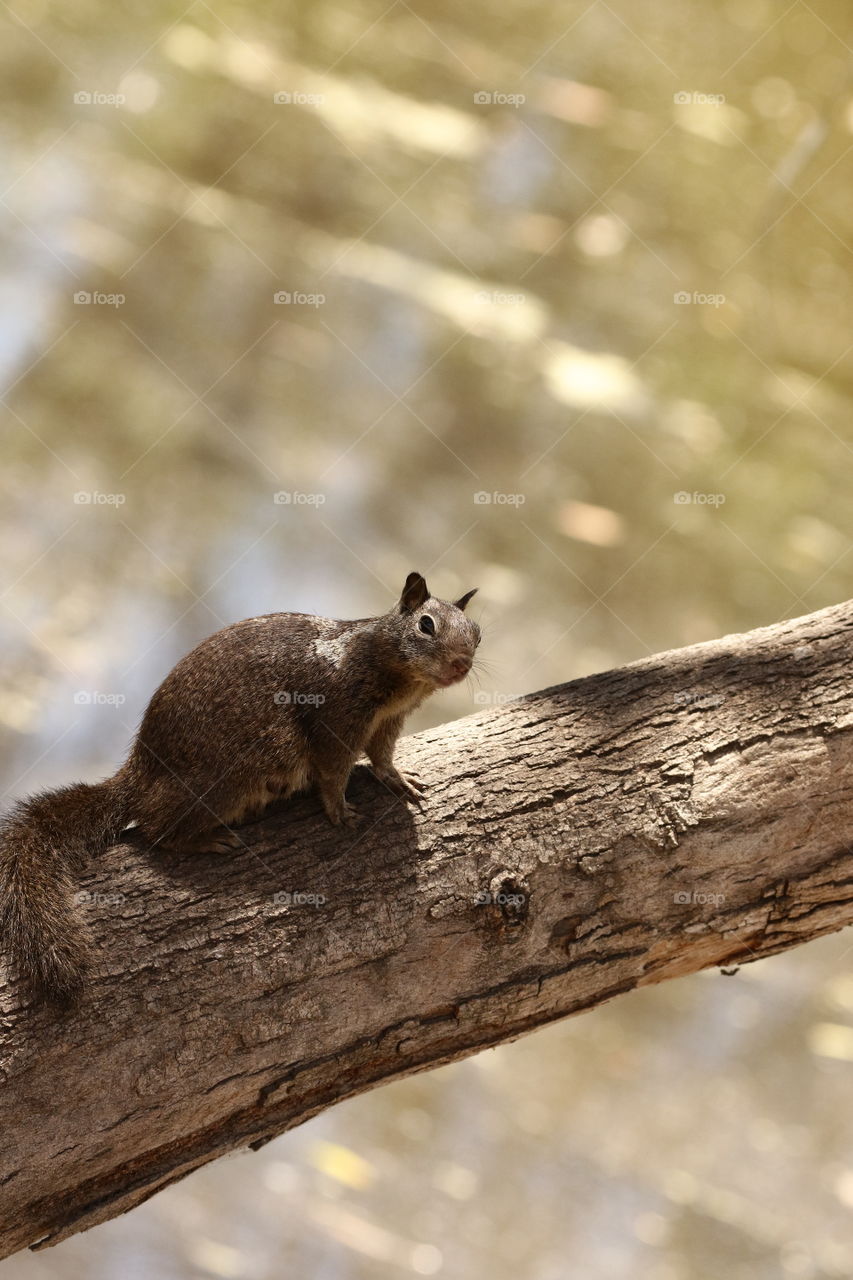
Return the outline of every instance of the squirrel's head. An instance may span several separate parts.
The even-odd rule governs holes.
[[[395,614],[400,635],[400,645],[408,667],[416,672],[419,678],[435,688],[445,687],[463,680],[472,668],[475,652],[480,641],[480,627],[465,616],[464,610],[477,589],[475,588],[452,603],[431,597],[426,581],[420,573],[412,572],[407,577]]]

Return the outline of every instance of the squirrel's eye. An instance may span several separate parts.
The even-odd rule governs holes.
[[[431,635],[435,635],[435,624],[433,619],[429,614],[423,614],[419,621],[419,628],[424,634]]]

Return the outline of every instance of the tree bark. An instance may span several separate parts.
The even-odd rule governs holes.
[[[0,1070],[0,1257],[27,1245],[42,1247],[120,1214],[216,1156],[279,1135],[336,1102],[391,1080],[472,1054],[641,986],[709,967],[738,965],[839,929],[853,919],[853,602],[794,621],[670,653],[532,695],[405,740],[397,754],[430,785],[423,809],[408,809],[367,776],[354,778],[349,792],[366,816],[355,830],[329,828],[310,795],[241,830],[246,848],[213,857],[155,855],[130,841],[104,855],[79,887],[99,960],[80,1009],[63,1015],[32,1006],[11,978],[0,989]]]

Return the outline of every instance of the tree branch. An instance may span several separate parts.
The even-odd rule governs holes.
[[[242,830],[246,848],[218,857],[165,857],[129,842],[108,852],[80,885],[99,963],[80,1009],[67,1015],[32,1007],[10,978],[0,990],[0,1133],[0,1257],[27,1245],[50,1245],[132,1207],[217,1155],[278,1135],[345,1097],[505,1041],[640,986],[712,966],[741,964],[841,928],[853,918],[853,602],[795,621],[671,653],[539,693],[405,740],[400,753],[430,784],[423,811],[410,811],[369,778],[355,779],[350,790],[367,815],[355,831],[330,828],[309,796]]]

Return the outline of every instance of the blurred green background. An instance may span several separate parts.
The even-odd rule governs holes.
[[[240,617],[284,608],[351,617],[386,610],[413,567],[444,597],[476,585],[488,674],[427,704],[410,729],[654,652],[807,612],[850,596],[852,56],[849,4],[736,0],[418,3],[398,0],[133,6],[17,0],[3,8],[0,368],[3,411],[0,745],[6,800],[39,786],[113,771],[158,680],[201,637]],[[192,1277],[378,1280],[394,1277],[691,1280],[853,1276],[853,981],[850,943],[843,935],[740,971],[665,984],[503,1048],[348,1102],[260,1151],[213,1165],[129,1215],[47,1252],[0,1263],[0,1280]]]

